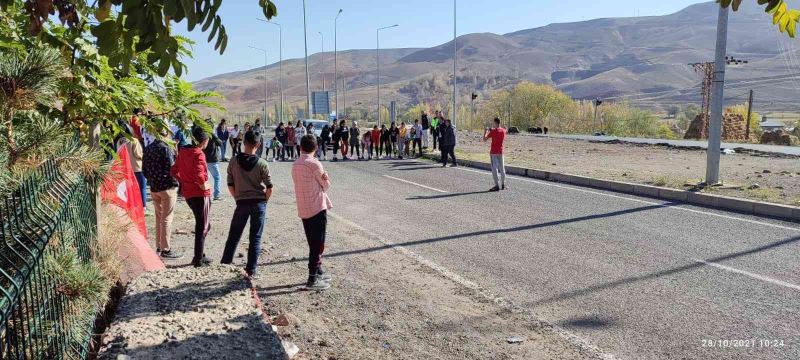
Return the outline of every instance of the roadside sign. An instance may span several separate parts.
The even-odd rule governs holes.
[[[321,91],[319,92],[312,92],[312,100],[313,108],[312,112],[316,115],[330,115],[330,108],[329,91]]]

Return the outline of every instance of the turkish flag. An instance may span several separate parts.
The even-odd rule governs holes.
[[[139,187],[130,163],[128,151],[126,146],[122,146],[118,151],[118,156],[113,165],[112,164],[111,175],[105,181],[102,187],[102,196],[103,200],[117,205],[125,211],[145,239],[147,238],[147,230],[145,222],[144,210]]]

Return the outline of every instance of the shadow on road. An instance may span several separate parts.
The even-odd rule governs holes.
[[[484,230],[458,234],[413,241],[379,246],[355,250],[331,253],[324,256],[329,257],[337,257],[367,253],[381,251],[398,247],[403,247],[427,244],[445,241],[462,239],[486,235],[512,233],[537,229],[579,222],[612,217],[670,207],[679,203],[666,203],[616,211],[608,213],[590,215],[579,217],[529,225],[506,228]],[[277,265],[302,261],[307,261],[307,258],[294,258],[291,259],[268,263],[267,265]]]
[[[561,321],[557,324],[563,327],[575,327],[587,329],[600,329],[609,327],[616,326],[616,321],[613,319],[603,317],[595,315],[596,316],[591,316],[577,317]]]
[[[556,296],[550,297],[528,304],[530,306],[535,306],[553,303],[578,297],[620,286],[653,279],[664,277],[706,266],[705,264],[698,262],[693,262],[685,265],[669,269],[637,276],[629,277],[610,282],[603,283],[582,289],[566,292]],[[707,262],[717,263],[769,250],[783,246],[795,243],[800,241],[800,235],[748,250],[732,253],[710,259],[703,260]]]
[[[473,191],[475,192],[453,193],[436,195],[426,196],[414,196],[405,199],[407,200],[431,200],[457,197],[489,193],[489,191]]]

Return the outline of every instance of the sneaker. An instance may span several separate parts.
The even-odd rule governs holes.
[[[305,288],[308,290],[317,290],[315,291],[325,290],[331,287],[331,283],[324,281],[318,277],[312,276],[310,276],[306,284]]]
[[[181,259],[184,257],[181,253],[171,250],[166,250],[168,251],[163,251],[160,253],[160,257],[165,259],[172,260],[176,260]]]
[[[457,164],[453,164],[449,167],[453,167],[454,168],[459,166]]]
[[[211,265],[211,260],[206,257],[203,257],[201,260],[192,262],[192,265],[197,268],[203,267],[207,267]]]
[[[220,196],[217,196],[213,198],[213,201],[220,201],[222,200]]]
[[[317,269],[316,276],[316,277],[321,280],[324,281],[328,281],[332,280],[332,277],[328,272],[324,271],[321,267]]]
[[[496,186],[492,188],[488,191],[491,192],[496,192],[500,191],[500,188],[497,186]]]

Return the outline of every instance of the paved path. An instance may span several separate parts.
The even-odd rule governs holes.
[[[519,310],[530,311],[620,358],[637,359],[800,359],[800,229],[798,225],[535,180],[510,178],[508,191],[497,194],[483,192],[491,186],[490,173],[460,168],[443,169],[433,164],[407,161],[327,163],[333,182],[334,213],[382,238],[397,244],[511,302]],[[356,257],[393,248],[378,244],[360,249],[331,252],[329,258]],[[272,164],[277,181],[288,181],[289,163]],[[750,348],[734,347],[728,340],[756,341]],[[780,348],[765,347],[769,340],[779,341]]]
[[[592,141],[612,141],[617,140],[625,142],[644,144],[669,144],[674,146],[687,147],[699,147],[705,149],[709,148],[707,141],[695,140],[676,140],[656,139],[607,136],[575,135],[547,134],[549,135],[529,135],[536,136],[583,140]],[[800,147],[754,144],[732,143],[727,143],[723,142],[721,146],[724,149],[742,148],[754,151],[800,156]]]

